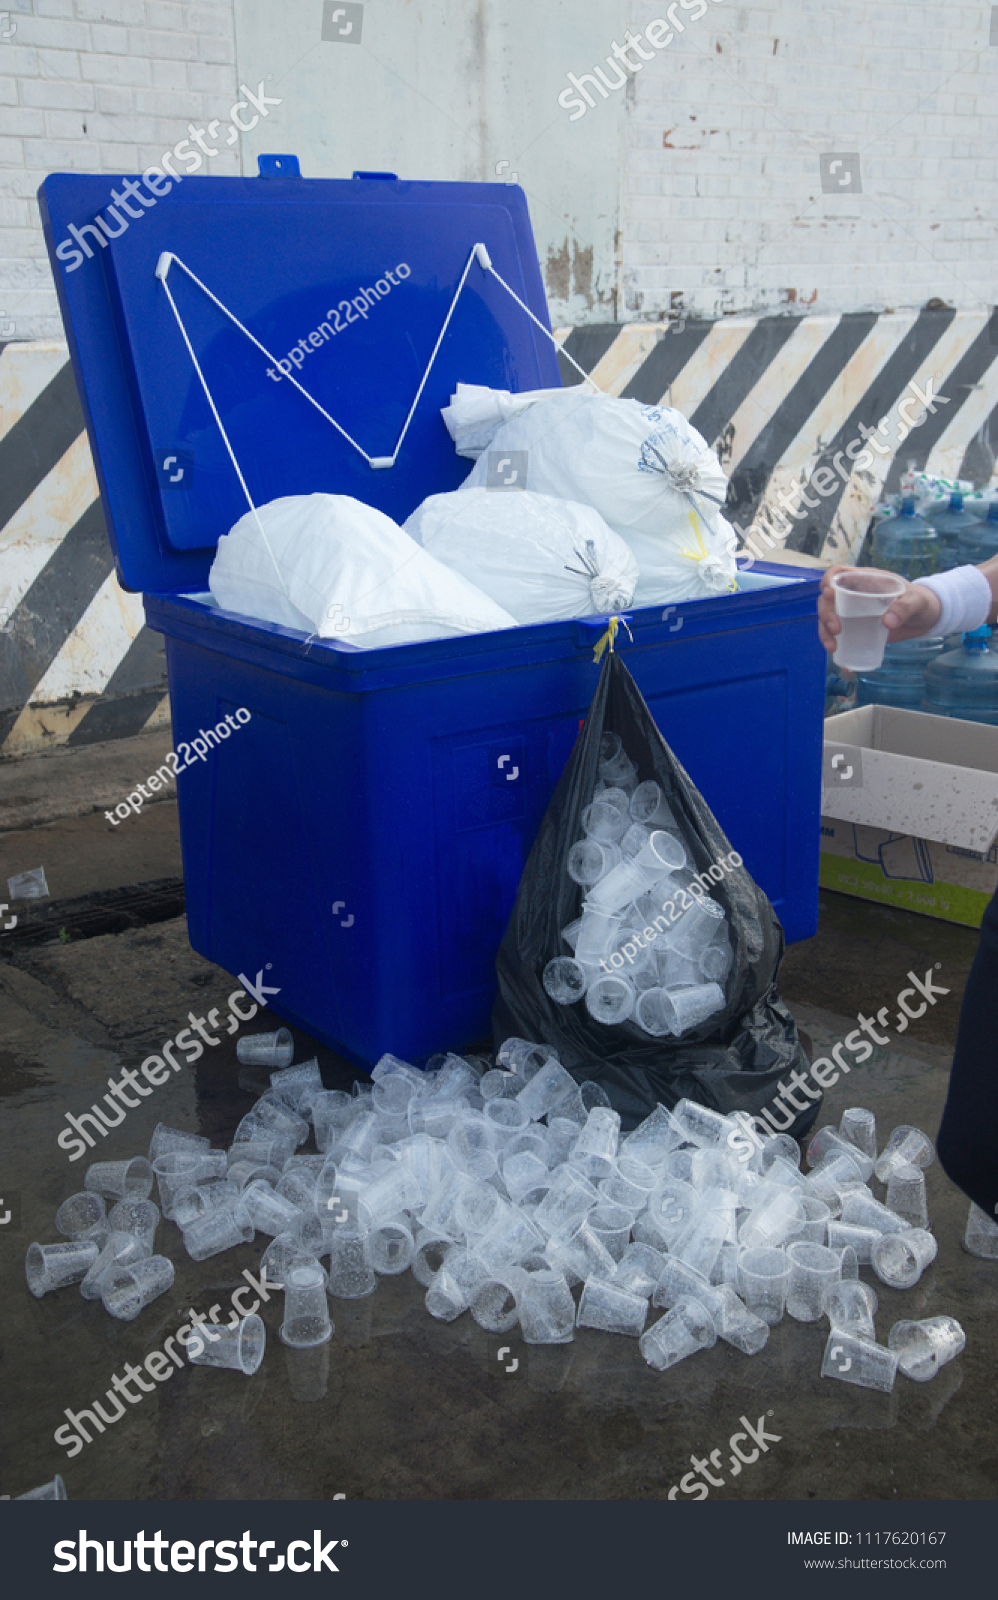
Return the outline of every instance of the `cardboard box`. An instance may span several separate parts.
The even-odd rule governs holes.
[[[867,706],[825,720],[819,880],[826,888],[975,927],[998,884],[998,727],[881,706]]]

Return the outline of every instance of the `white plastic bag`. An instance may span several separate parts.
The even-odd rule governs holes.
[[[440,413],[452,438],[458,455],[475,460],[487,448],[500,426],[542,398],[559,395],[562,390],[541,390],[515,394],[481,386],[458,383],[450,404]]]
[[[637,564],[625,541],[609,528],[594,508],[531,492],[466,488],[429,497],[409,518],[404,528],[438,560],[480,586],[490,597],[523,624],[612,612],[630,606],[638,576]]]
[[[367,648],[504,629],[515,626],[515,619],[464,577],[438,562],[387,516],[351,497],[318,493],[280,498],[244,515],[220,541],[209,577],[210,591],[223,609]]]
[[[466,482],[466,489],[487,484],[488,454],[526,452],[527,489],[593,506],[630,547],[637,560],[640,575],[633,599],[634,606],[666,603],[724,593],[735,589],[735,537],[721,513],[728,483],[715,454],[679,411],[573,389],[512,397],[521,408],[497,428]]]

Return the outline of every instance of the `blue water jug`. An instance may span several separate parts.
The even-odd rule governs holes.
[[[972,538],[979,534],[982,524],[966,506],[962,493],[955,492],[938,508],[934,506],[929,508],[928,519],[941,543],[939,571],[943,571],[965,563],[967,559],[961,554],[962,542],[965,537]],[[998,538],[998,525],[993,532]]]
[[[992,632],[991,627],[985,626],[964,635],[962,646],[944,652],[925,667],[925,695],[920,709],[934,714],[998,726],[998,655],[987,647]]]
[[[986,518],[982,518],[971,513],[972,522],[961,535],[958,547],[959,564],[979,565],[998,554],[998,498],[989,501]]]
[[[915,512],[914,473],[908,472],[902,479],[902,499],[899,513],[879,523],[873,534],[873,566],[896,572],[910,580],[937,573],[942,566],[941,543],[933,525]]]
[[[920,711],[926,691],[925,672],[928,665],[944,653],[945,643],[941,638],[918,638],[886,645],[883,665],[874,671],[857,673],[857,705],[880,704]]]

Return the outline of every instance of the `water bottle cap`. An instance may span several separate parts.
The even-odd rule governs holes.
[[[993,632],[989,625],[984,625],[974,630],[966,632],[963,637],[964,648],[974,651],[985,650]]]
[[[949,505],[951,510],[962,510],[964,501],[962,492],[958,491],[954,491],[951,495]]]

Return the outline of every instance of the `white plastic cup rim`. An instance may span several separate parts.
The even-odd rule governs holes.
[[[876,569],[851,569],[847,572],[836,574],[830,581],[834,593],[836,613],[841,617],[853,618],[883,615],[889,609],[892,602],[900,598],[906,587],[905,580],[893,573]]]

